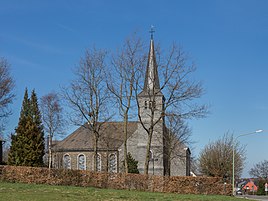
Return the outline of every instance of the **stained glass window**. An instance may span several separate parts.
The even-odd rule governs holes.
[[[116,155],[114,154],[110,154],[109,159],[109,172],[116,173],[117,171],[117,166]]]
[[[66,154],[65,156],[64,154],[63,160],[63,164],[65,169],[71,169],[71,160],[70,155]]]
[[[80,154],[78,157],[78,162],[77,160],[78,164],[78,169],[81,170],[85,170],[86,169],[85,156],[84,154]]]
[[[100,154],[97,154],[97,171],[99,171],[100,173],[101,169],[101,158]]]

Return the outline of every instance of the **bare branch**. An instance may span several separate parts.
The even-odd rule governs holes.
[[[109,74],[109,79],[107,83],[108,88],[113,95],[117,101],[119,108],[119,114],[123,117],[124,121],[124,165],[126,173],[128,173],[127,152],[128,154],[127,147],[128,131],[129,111],[135,106],[134,99],[134,86],[138,76],[139,68],[144,65],[145,61],[143,54],[144,54],[142,41],[134,36],[126,41],[123,46],[117,54],[113,56],[112,63],[114,70],[118,74]]]
[[[3,125],[7,117],[12,114],[11,110],[9,107],[15,97],[15,95],[13,92],[15,85],[15,83],[13,79],[10,74],[10,66],[6,59],[2,58],[0,58],[0,118],[2,122],[1,123],[1,129],[4,129],[4,125]]]
[[[63,88],[63,95],[65,99],[73,111],[73,116],[71,116],[71,121],[76,125],[83,126],[88,129],[89,129],[89,133],[93,133],[94,137],[94,162],[95,160],[94,170],[97,171],[97,164],[98,144],[100,136],[100,130],[103,124],[108,121],[111,117],[108,112],[107,107],[109,95],[109,91],[105,82],[106,73],[105,75],[106,62],[105,64],[107,52],[103,50],[98,50],[95,48],[87,49],[83,58],[81,58],[79,65],[75,69],[74,74],[76,75],[76,79],[72,81],[69,88]]]
[[[55,134],[63,134],[63,131],[66,123],[62,114],[63,110],[61,106],[59,98],[57,94],[55,93],[49,93],[41,98],[41,109],[43,122],[44,128],[48,135],[48,147],[49,157],[48,165],[50,169],[52,166],[52,144],[53,138]]]

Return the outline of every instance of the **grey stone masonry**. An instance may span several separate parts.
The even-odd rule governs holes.
[[[173,150],[173,154],[170,160],[167,158],[167,138],[166,134],[168,129],[165,124],[164,114],[165,98],[161,91],[157,66],[154,49],[154,43],[153,38],[151,38],[146,71],[144,82],[143,90],[139,93],[138,98],[139,113],[141,121],[133,122],[128,122],[127,152],[130,152],[133,158],[138,161],[138,167],[140,174],[144,173],[144,168],[147,149],[148,135],[147,131],[152,124],[153,126],[153,133],[151,143],[150,151],[149,174],[160,175],[164,175],[169,173],[168,162],[170,161],[170,175],[177,175],[188,176],[190,173],[190,150],[182,144]],[[53,147],[53,168],[81,169],[93,170],[95,164],[98,171],[122,172],[124,168],[122,164],[124,159],[124,122],[104,122],[102,127],[98,147],[97,161],[94,160],[94,133],[83,125],[63,140],[57,143]]]
[[[163,149],[164,119],[162,118],[164,102],[164,97],[160,90],[160,86],[158,74],[156,61],[154,51],[154,43],[152,38],[150,42],[150,47],[146,72],[144,86],[143,90],[138,96],[139,112],[141,119],[141,123],[139,123],[137,131],[134,134],[129,141],[129,149],[133,154],[134,158],[139,161],[138,166],[140,172],[143,173],[144,172],[144,168],[148,138],[148,134],[143,126],[144,126],[148,129],[153,123],[153,134],[151,144],[150,154],[149,173],[157,175],[164,175],[164,154]]]

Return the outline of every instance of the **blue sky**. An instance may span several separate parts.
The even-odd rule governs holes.
[[[25,87],[30,90],[35,89],[39,97],[53,91],[59,91],[61,86],[66,85],[73,77],[72,69],[78,63],[86,48],[93,46],[115,50],[132,32],[137,31],[142,38],[149,41],[149,30],[151,25],[155,25],[155,41],[168,46],[174,41],[181,45],[198,67],[194,77],[203,82],[206,93],[199,101],[211,105],[210,114],[206,119],[188,121],[193,131],[192,138],[196,143],[192,153],[197,156],[200,150],[208,143],[221,137],[228,131],[237,135],[254,131],[258,129],[268,130],[267,126],[268,114],[268,56],[268,0],[187,0],[153,1],[137,0],[132,2],[120,0],[116,1],[64,0],[51,1],[29,0],[22,1],[8,0],[0,0],[0,56],[7,58],[12,67],[12,74],[16,81],[16,100],[12,106],[13,110],[6,133],[12,132],[17,124]],[[266,148],[268,140],[268,131],[254,135],[242,137],[239,141],[247,146],[247,157],[246,166],[243,176],[248,176],[248,171],[254,164],[267,159]]]

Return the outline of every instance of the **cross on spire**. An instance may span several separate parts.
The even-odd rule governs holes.
[[[153,40],[153,36],[154,32],[155,32],[154,27],[155,26],[151,25],[151,28],[149,32],[151,35],[151,40]]]

